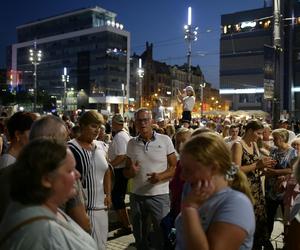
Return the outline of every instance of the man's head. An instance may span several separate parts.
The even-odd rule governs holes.
[[[156,120],[157,125],[161,128],[165,128],[166,124],[165,119],[161,117],[157,119]]]
[[[124,125],[124,119],[122,115],[118,113],[116,114],[112,117],[112,130],[115,132],[120,130],[123,129]]]
[[[135,125],[137,130],[140,134],[143,137],[147,137],[151,135],[152,135],[152,112],[145,108],[141,108],[137,110],[134,115],[135,121]]]
[[[283,119],[279,121],[279,128],[283,128],[288,129],[289,125],[289,124],[288,120],[284,119]]]
[[[239,126],[235,124],[233,124],[230,126],[229,133],[229,134],[233,140],[237,139],[238,138],[239,130]]]
[[[39,119],[34,122],[31,128],[29,136],[29,140],[31,141],[34,139],[44,137],[48,137],[60,140],[65,141],[68,139],[68,132],[65,124],[63,120],[56,116],[52,115],[46,115]]]

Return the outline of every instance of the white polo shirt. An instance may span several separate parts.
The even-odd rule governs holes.
[[[168,167],[167,156],[175,152],[174,147],[170,138],[166,135],[159,134],[154,132],[152,139],[148,142],[143,141],[139,136],[133,138],[129,141],[127,149],[127,155],[134,163],[137,162],[140,166],[140,170],[137,174],[132,180],[133,187],[131,192],[138,195],[151,196],[165,194],[169,194],[169,180],[165,181],[154,184],[152,184],[146,180],[149,178],[146,174],[155,172],[157,173],[165,171]]]
[[[122,155],[126,155],[127,151],[127,145],[130,138],[129,134],[126,131],[122,130],[121,130],[114,136],[109,146],[108,153],[108,157],[110,161],[114,160],[117,156]],[[114,167],[115,168],[117,169],[126,167],[125,166],[125,160],[124,162]]]

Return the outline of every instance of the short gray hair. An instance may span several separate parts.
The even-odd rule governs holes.
[[[148,109],[144,107],[143,107],[139,108],[139,109],[135,111],[134,116],[135,121],[136,119],[138,114],[142,112],[147,112],[149,114],[149,118],[152,119],[152,112]]]
[[[66,139],[64,134],[63,133],[63,128],[65,129],[64,131],[67,132],[66,126],[63,120],[56,116],[52,115],[46,115],[39,119],[34,122],[31,128],[29,136],[29,140],[31,141],[34,139],[43,137],[47,137],[54,138],[60,140],[64,140]]]

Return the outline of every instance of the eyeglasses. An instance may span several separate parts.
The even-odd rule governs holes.
[[[144,123],[142,122],[146,123],[150,121],[150,118],[145,118],[143,119],[136,119],[135,121],[139,123]]]

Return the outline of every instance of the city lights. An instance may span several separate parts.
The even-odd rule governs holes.
[[[187,84],[188,86],[191,82],[191,63],[192,43],[193,41],[197,41],[197,39],[198,31],[197,33],[198,27],[196,27],[192,26],[192,9],[190,6],[188,9],[188,24],[184,26],[185,34],[184,39],[187,41],[188,45],[187,61],[188,65],[188,75]]]

